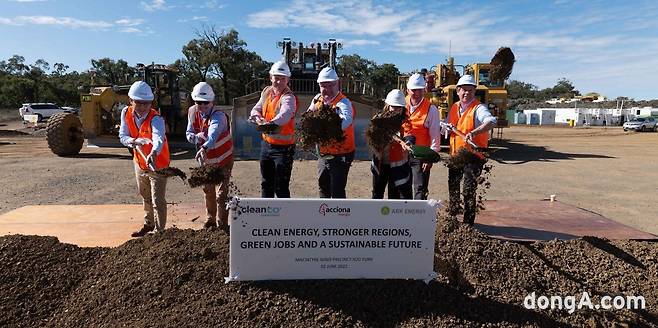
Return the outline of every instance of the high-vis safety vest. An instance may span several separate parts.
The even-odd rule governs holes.
[[[281,107],[280,101],[282,96],[287,95],[292,95],[295,100],[295,107],[291,118],[287,123],[283,125],[281,131],[275,134],[262,134],[263,139],[270,144],[275,145],[291,145],[295,143],[294,135],[295,119],[295,114],[299,104],[297,97],[288,88],[282,95],[275,96],[271,86],[262,91],[265,96],[265,100],[263,104],[262,111],[264,119],[269,122],[270,121],[279,114]]]
[[[144,138],[152,140],[152,127],[151,123],[153,118],[160,115],[155,109],[150,109],[146,117],[139,128],[136,124],[133,115],[134,111],[131,105],[126,110],[124,119],[126,123],[131,138]],[[160,153],[155,156],[154,161],[155,170],[166,168],[169,166],[170,160],[170,156],[166,134],[163,137],[163,145]],[[142,170],[149,170],[145,159],[136,150],[133,155],[134,160]],[[152,144],[141,145],[142,151],[146,156],[151,153],[153,146]]]
[[[424,98],[419,105],[418,105],[413,113],[411,113],[411,101],[409,95],[406,98],[406,112],[408,119],[403,125],[405,136],[413,135],[416,139],[415,144],[421,146],[431,146],[432,140],[428,129],[425,125],[431,105],[431,103],[428,99]]]
[[[227,114],[223,112],[220,112],[226,117],[227,125],[227,129],[219,135],[214,144],[209,146],[206,152],[207,158],[204,163],[222,167],[233,159],[233,146],[229,118]],[[210,119],[215,111],[214,107],[204,120],[200,111],[196,110],[194,114],[193,128],[196,133],[203,133],[204,143],[208,138],[208,130],[210,123]]]
[[[341,143],[336,143],[326,146],[321,146],[319,151],[323,154],[328,154],[337,155],[350,153],[355,151],[354,126],[354,121],[344,131],[345,136],[345,140]],[[337,111],[336,105],[342,100],[347,98],[340,92],[331,103],[331,110]],[[317,110],[322,110],[323,104],[323,97],[321,96],[317,98],[315,104]],[[356,118],[356,111],[353,105],[352,108],[352,116],[354,120]]]
[[[475,127],[475,109],[480,103],[476,98],[464,112],[460,118],[459,114],[460,102],[457,102],[452,105],[448,118],[450,123],[459,131],[465,134],[470,133]],[[470,150],[482,159],[484,155],[474,150],[472,146],[467,143],[460,137],[453,133],[450,135],[450,151],[451,155],[455,156],[462,147]],[[488,133],[480,133],[473,136],[473,142],[480,148],[488,148]]]

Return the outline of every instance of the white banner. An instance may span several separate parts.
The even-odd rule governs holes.
[[[418,279],[428,281],[434,277],[433,266],[437,201],[333,199],[280,199],[245,198],[232,200],[230,207],[230,274],[226,282],[236,280],[329,279]]]

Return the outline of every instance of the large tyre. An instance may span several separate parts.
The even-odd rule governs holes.
[[[82,125],[79,119],[75,114],[69,113],[58,113],[49,118],[46,128],[46,137],[49,147],[53,153],[59,156],[68,156],[77,155],[80,151],[84,141]]]

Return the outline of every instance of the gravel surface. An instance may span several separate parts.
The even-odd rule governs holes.
[[[435,269],[439,276],[428,284],[418,281],[394,280],[332,280],[223,283],[228,273],[228,237],[222,232],[169,229],[163,234],[132,240],[117,248],[81,248],[59,243],[53,238],[29,236],[0,237],[0,302],[3,315],[0,319],[0,326],[107,327],[235,326],[240,327],[451,327],[507,327],[530,326],[553,327],[625,327],[654,326],[658,319],[656,307],[658,274],[658,248],[656,243],[628,241],[609,241],[595,238],[522,244],[493,240],[458,222],[441,219],[437,233]],[[524,308],[524,298],[533,292],[538,296],[575,295],[578,300],[585,291],[596,305],[602,295],[626,295],[643,296],[646,300],[646,310],[576,310],[571,315],[565,310],[529,310]]]

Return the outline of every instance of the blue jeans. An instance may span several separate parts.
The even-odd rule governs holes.
[[[293,160],[295,149],[295,145],[272,145],[263,140],[261,143],[260,168],[262,180],[261,181],[261,197],[266,198],[274,198],[275,196],[279,198],[290,198],[289,184],[292,170]]]
[[[326,159],[320,158],[318,161],[318,173],[319,195],[320,198],[346,198],[346,194],[345,190],[349,171],[352,162],[354,158],[354,152],[345,154],[335,155],[330,159]]]

